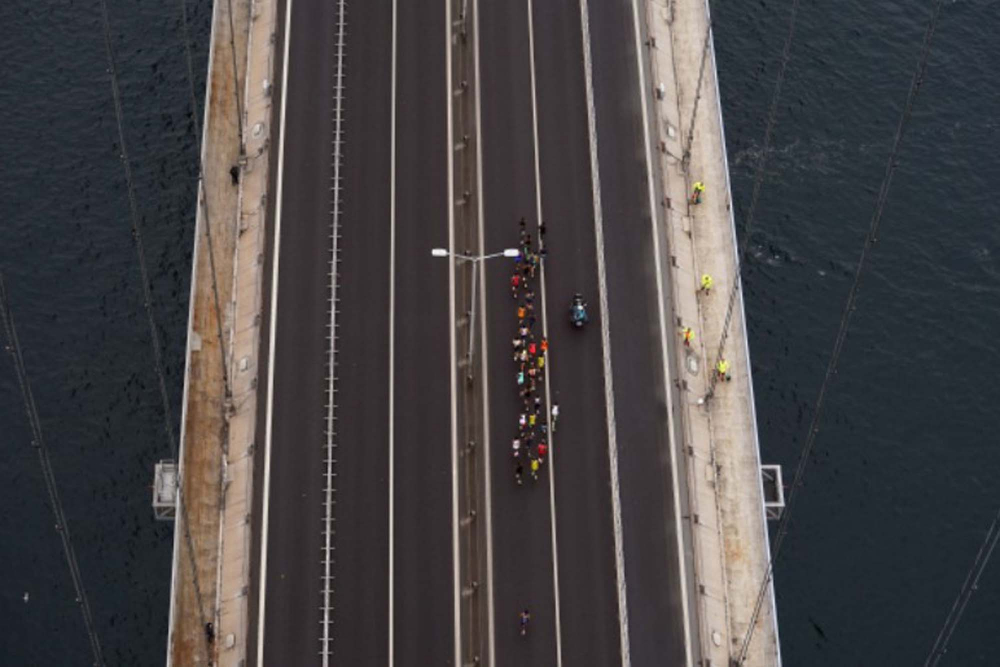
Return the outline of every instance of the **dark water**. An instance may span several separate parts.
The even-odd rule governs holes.
[[[856,311],[776,579],[783,654],[787,665],[921,665],[1000,502],[996,478],[1000,465],[996,335],[1000,330],[1000,208],[993,194],[1000,180],[997,68],[1000,64],[1000,2],[981,0],[945,2],[925,83],[915,110]],[[788,474],[797,461],[886,164],[889,149],[916,63],[931,3],[926,0],[876,1],[802,2],[774,140],[744,276],[763,459],[784,464]],[[718,61],[736,204],[747,207],[791,2],[713,3]],[[942,665],[1000,665],[1000,561],[986,572]]]
[[[99,0],[6,0],[0,3],[0,120],[0,267],[5,271],[29,373],[101,641],[109,665],[161,665],[165,654],[173,528],[151,520],[150,489],[153,462],[170,456],[143,307],[138,266],[130,235],[128,205],[108,75]],[[179,421],[198,155],[189,102],[178,1],[108,0],[120,72],[128,147],[130,151],[175,422]],[[88,644],[45,494],[44,485],[8,357],[0,361],[0,652],[1,665],[90,665]],[[210,0],[188,0],[199,104],[203,96],[211,7]]]
[[[786,665],[906,665],[922,663],[1000,499],[994,480],[1000,461],[993,333],[1000,331],[1000,210],[990,187],[1000,183],[997,79],[1000,2],[959,0],[945,5],[924,89],[918,102],[846,348],[777,578],[781,638]],[[29,371],[108,664],[160,665],[165,650],[172,528],[152,522],[148,491],[154,461],[170,456],[149,346],[105,62],[98,2],[9,0],[0,4],[4,38],[0,45],[0,266],[6,272]],[[918,52],[930,2],[817,2],[804,0],[744,279],[764,460],[794,465],[814,403]],[[174,412],[179,418],[197,160],[177,2],[111,0],[110,9],[123,91],[127,132]],[[10,365],[4,360],[0,374],[0,665],[87,665],[88,650]],[[790,3],[712,3],[735,199],[746,208]],[[1000,665],[1000,566],[988,569],[943,664]],[[210,0],[188,0],[198,101],[202,103],[211,10]]]

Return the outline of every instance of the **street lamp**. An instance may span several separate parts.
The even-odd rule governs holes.
[[[510,248],[498,252],[480,256],[473,256],[450,252],[444,248],[434,248],[430,251],[434,257],[443,257],[454,256],[456,259],[476,262],[477,261],[502,256],[510,258],[515,258],[519,257],[521,253],[518,249]]]
[[[518,249],[508,248],[496,253],[475,256],[453,253],[444,248],[433,248],[431,252],[432,256],[442,258],[451,256],[456,260],[470,261],[475,264],[483,260],[499,257],[516,258],[521,254]],[[467,352],[467,379],[472,380],[472,359],[475,336],[474,335],[476,304],[476,279],[478,267],[473,266],[472,279],[469,332],[469,340]]]

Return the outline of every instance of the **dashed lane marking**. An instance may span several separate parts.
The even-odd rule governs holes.
[[[555,437],[551,428],[548,433],[549,443],[549,460],[548,464],[553,582],[556,655],[556,666],[562,667],[561,609],[560,604],[557,527],[554,468],[555,464]],[[539,225],[543,222],[538,129],[537,94],[533,22],[533,7],[532,0],[526,1],[529,42],[531,94],[533,141],[533,149],[536,201],[536,216]],[[544,264],[539,267],[540,276],[543,336],[547,338],[548,334]],[[550,380],[551,358],[547,358],[545,366],[545,385],[547,415],[551,415],[551,395]]]

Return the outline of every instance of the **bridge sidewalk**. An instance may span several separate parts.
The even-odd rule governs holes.
[[[707,0],[646,0],[646,15],[655,129],[663,192],[670,278],[678,337],[685,326],[695,330],[692,346],[676,345],[676,382],[680,390],[684,444],[697,594],[692,606],[699,619],[700,649],[705,664],[726,665],[738,655],[770,556],[764,512],[752,382],[741,292],[737,297],[723,357],[731,363],[731,381],[717,383],[713,398],[706,400],[725,321],[730,289],[740,278],[728,172]],[[770,586],[745,665],[773,666],[781,664],[772,590]],[[700,205],[691,205],[688,198],[695,181],[702,181],[707,188]],[[699,291],[701,274],[711,274],[715,285],[709,294]]]
[[[223,503],[220,514],[218,591],[216,631],[218,639],[217,664],[223,667],[246,665],[251,589],[250,572],[252,540],[251,536],[254,471],[254,456],[258,400],[260,330],[263,322],[263,282],[269,166],[271,151],[272,94],[275,57],[277,0],[250,0],[242,128],[246,156],[240,163],[238,215],[231,310],[234,314],[234,325],[230,331],[229,373],[233,396],[229,413],[229,442],[223,461]]]

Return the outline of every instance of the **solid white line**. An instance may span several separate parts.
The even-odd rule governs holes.
[[[455,279],[456,260],[455,255],[454,204],[454,155],[453,144],[454,138],[452,80],[452,33],[451,0],[444,0],[445,8],[446,66],[446,104],[447,132],[446,136],[447,172],[448,245],[451,260],[449,264],[449,313],[448,317],[450,358],[448,365],[451,395],[451,456],[452,478],[452,528],[454,647],[454,665],[461,665],[460,575],[459,571],[458,468],[457,405],[457,376]]]
[[[337,53],[336,58],[335,114],[333,144],[333,160],[332,245],[332,254],[330,262],[330,337],[328,357],[327,434],[325,471],[324,564],[324,573],[322,589],[323,601],[323,616],[321,642],[322,666],[329,667],[330,655],[330,620],[332,588],[333,476],[334,442],[334,408],[335,404],[334,383],[336,371],[336,324],[337,302],[336,298],[339,226],[341,155],[341,135],[343,111],[344,38],[345,26],[344,18],[345,0],[338,0],[338,30],[336,46]]]
[[[394,340],[395,289],[396,219],[396,104],[397,82],[397,0],[392,1],[392,48],[390,156],[390,281],[389,304],[389,351],[388,362],[389,366],[388,437],[388,667],[394,666],[394,477],[394,403],[395,399],[394,366],[395,351]]]
[[[588,5],[586,0],[581,0],[581,21],[589,134],[595,233],[596,237],[600,306],[606,414],[608,433],[608,449],[611,491],[620,631],[620,649],[623,667],[631,666],[626,580],[624,562],[623,532],[621,514],[620,487],[612,370],[610,354],[609,311],[606,283],[606,273],[603,238],[603,224],[595,110],[594,103]]]
[[[490,432],[488,379],[487,314],[484,261],[478,261],[475,268],[481,271],[479,284],[481,311],[481,346],[482,370],[483,438],[485,513],[486,549],[487,567],[488,665],[495,666],[495,611],[494,606],[492,510]],[[481,119],[481,83],[479,41],[479,15],[478,0],[473,0],[472,7],[475,19],[473,28],[475,81],[475,114],[477,161],[477,192],[481,194],[477,198],[480,242],[479,256],[485,255],[485,239],[483,169],[483,149]]]
[[[663,380],[665,391],[668,420],[668,441],[670,452],[672,487],[673,487],[675,528],[677,536],[677,550],[684,631],[686,665],[692,665],[690,620],[683,549],[683,533],[681,517],[674,424],[672,413],[672,386],[667,341],[667,321],[664,308],[664,296],[662,266],[660,251],[660,231],[657,227],[657,211],[650,139],[646,81],[642,61],[643,47],[639,19],[639,10],[637,0],[632,0],[636,57],[639,80],[640,104],[642,111],[644,143],[651,225],[653,237],[659,323],[661,334],[661,354],[663,361]]]
[[[262,517],[262,526],[258,605],[259,605],[257,635],[257,664],[264,666],[264,650],[267,565],[267,551],[269,527],[269,508],[273,414],[273,400],[279,268],[279,258],[283,187],[283,176],[288,79],[290,32],[293,0],[287,0],[285,26],[282,83],[281,118],[278,162],[274,242],[272,265],[272,280],[268,369],[268,401],[266,415],[265,438],[265,460]]]
[[[555,445],[553,432],[550,428],[548,433],[549,447],[548,475],[549,479],[550,513],[552,558],[554,601],[554,615],[557,667],[562,667],[561,607],[560,606],[557,532],[556,523],[557,519],[555,495],[554,460]],[[534,170],[536,186],[536,213],[538,225],[543,222],[538,129],[538,122],[532,0],[527,0],[526,4],[528,25],[529,42],[533,146]],[[546,298],[546,286],[544,278],[544,264],[539,267],[540,275],[543,337],[548,337]],[[551,415],[550,362],[552,357],[546,352],[545,376],[546,380],[545,385],[547,418]]]

